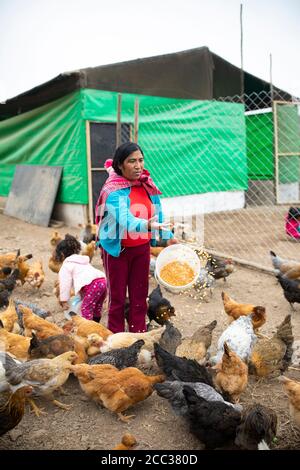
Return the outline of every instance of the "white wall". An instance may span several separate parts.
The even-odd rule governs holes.
[[[162,205],[165,216],[179,218],[183,216],[189,216],[193,215],[230,210],[243,208],[245,204],[245,198],[244,191],[227,191],[225,192],[216,192],[168,198],[161,198]]]

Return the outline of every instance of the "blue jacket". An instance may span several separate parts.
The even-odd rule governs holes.
[[[130,187],[111,192],[106,200],[105,213],[100,225],[99,236],[99,240],[97,244],[102,246],[104,250],[114,257],[118,257],[121,251],[121,241],[126,230],[129,232],[148,232],[148,220],[135,217],[130,210],[130,199],[129,197],[131,189]],[[160,199],[158,195],[152,195],[150,198],[155,210],[154,215],[156,215],[159,223],[163,222],[163,217]],[[174,237],[170,230],[164,230],[160,232],[160,238],[167,240]],[[155,231],[152,231],[151,241],[151,245],[155,247]]]

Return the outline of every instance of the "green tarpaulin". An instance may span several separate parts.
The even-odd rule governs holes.
[[[227,103],[212,101],[198,101],[122,94],[122,122],[134,124],[134,101],[138,97],[140,106],[139,119],[139,142],[145,153],[146,167],[150,170],[164,197],[168,197],[217,191],[242,190],[247,189],[247,167],[245,137],[244,107],[240,104]],[[117,93],[97,90],[82,89],[47,105],[0,122],[1,159],[0,163],[1,179],[0,196],[8,195],[16,164],[43,165],[62,165],[64,169],[58,198],[58,202],[87,204],[88,198],[85,120],[116,123],[117,105]]]

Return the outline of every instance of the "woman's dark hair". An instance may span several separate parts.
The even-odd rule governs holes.
[[[56,260],[61,262],[66,258],[74,254],[79,254],[81,250],[81,246],[79,241],[73,236],[69,234],[65,234],[65,239],[58,243],[57,247],[56,245],[55,256]]]
[[[290,207],[289,210],[288,215],[288,219],[298,219],[296,218],[300,217],[300,208],[294,207]]]
[[[144,155],[142,150],[138,144],[131,142],[126,142],[118,147],[116,150],[114,155],[113,160],[112,166],[114,170],[118,175],[122,175],[122,173],[119,167],[130,154],[136,151],[139,151]]]

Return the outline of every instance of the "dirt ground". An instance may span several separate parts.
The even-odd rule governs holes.
[[[120,442],[122,435],[126,432],[133,433],[138,442],[137,449],[152,450],[193,450],[202,448],[202,444],[191,434],[185,421],[175,416],[166,401],[154,394],[128,411],[136,416],[127,424],[122,423],[109,410],[98,407],[86,398],[79,386],[76,378],[72,376],[64,387],[69,395],[57,398],[66,403],[74,405],[70,411],[64,411],[41,399],[39,403],[49,414],[37,418],[27,410],[21,423],[13,430],[0,438],[0,449],[48,449],[52,450],[65,449],[110,449]],[[218,281],[212,297],[208,302],[201,302],[195,298],[195,293],[179,295],[164,292],[176,309],[175,326],[182,332],[183,336],[189,336],[200,326],[217,319],[218,323],[213,336],[213,346],[215,346],[218,338],[227,325],[227,319],[222,307],[221,291],[224,290],[237,300],[266,306],[268,318],[261,331],[269,336],[275,328],[290,311],[290,307],[274,277],[258,271],[236,266],[234,272],[226,282]],[[55,322],[62,325],[63,315],[59,305],[52,291],[56,275],[48,269],[48,259],[51,251],[49,242],[53,229],[31,225],[0,214],[0,247],[2,252],[20,249],[22,254],[32,253],[35,260],[42,259],[47,278],[39,291],[26,284],[22,287],[17,287],[13,294],[14,298],[32,302],[50,311]],[[240,399],[242,404],[258,402],[270,406],[277,412],[279,422],[278,437],[274,449],[300,449],[300,431],[295,428],[290,420],[287,401],[281,385],[276,378],[257,380],[250,375],[248,387]],[[300,305],[296,305],[296,311],[291,314],[295,340],[300,340]],[[289,369],[285,375],[300,381],[300,366],[299,370]],[[64,227],[58,231],[63,234],[67,233],[78,234],[80,230]],[[93,265],[100,267],[100,258],[98,253],[93,260]],[[151,278],[150,291],[156,285]],[[150,372],[154,373],[154,366]]]

